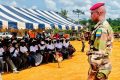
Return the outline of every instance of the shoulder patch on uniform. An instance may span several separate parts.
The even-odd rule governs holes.
[[[96,32],[96,37],[100,37],[102,33],[102,30],[100,29],[99,28]]]

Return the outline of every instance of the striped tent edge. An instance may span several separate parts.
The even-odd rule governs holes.
[[[78,30],[82,29],[82,26],[75,26],[77,25],[73,26],[63,25],[49,24],[36,23],[32,23],[20,22],[4,21],[3,20],[1,21],[0,22],[0,29],[32,29],[30,30],[37,29],[45,29],[43,30],[49,29],[53,29],[66,30]]]

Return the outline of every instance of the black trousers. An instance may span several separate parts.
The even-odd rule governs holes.
[[[16,57],[12,57],[12,60],[15,65],[19,71],[21,68],[22,59],[18,56]]]
[[[84,52],[85,44],[82,40],[82,47],[81,52]]]

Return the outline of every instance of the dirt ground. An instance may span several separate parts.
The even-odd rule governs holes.
[[[54,63],[44,64],[37,67],[34,67],[20,71],[18,74],[13,73],[5,74],[2,75],[3,79],[4,80],[87,80],[87,73],[89,66],[88,62],[87,61],[87,55],[86,57],[85,53],[80,52],[81,44],[81,42],[79,41],[72,41],[71,43],[76,49],[76,53],[75,51],[74,55],[72,59],[65,60],[61,62],[63,63],[60,63],[61,68],[58,68],[58,67],[57,63]],[[111,55],[110,54],[110,58],[112,63],[113,70],[112,68],[112,73],[110,75],[109,80],[120,80],[119,77],[120,79],[120,42],[116,41],[115,41],[113,45],[113,51]],[[85,51],[89,50],[88,49],[88,44],[86,41],[86,46]]]

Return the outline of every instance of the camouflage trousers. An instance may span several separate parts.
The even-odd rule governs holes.
[[[100,55],[96,55],[92,54],[93,55],[89,55],[88,58],[88,63],[89,61],[90,67],[88,73],[88,80],[107,80],[108,78],[109,73],[110,75],[111,69],[112,69],[111,64],[109,60],[108,56],[104,56],[103,58],[103,56],[101,57]]]

